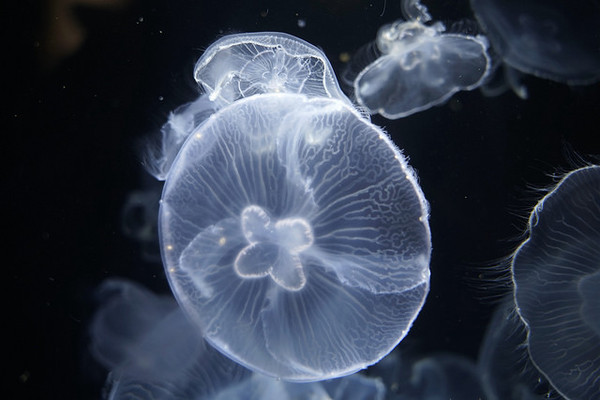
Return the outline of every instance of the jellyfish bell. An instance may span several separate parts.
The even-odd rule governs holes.
[[[474,36],[444,32],[446,27],[438,21],[432,25],[425,25],[419,20],[404,21],[400,20],[379,29],[376,44],[382,56],[361,71],[354,81],[354,93],[358,103],[373,113],[378,113],[389,119],[398,119],[446,102],[455,92],[462,90],[471,90],[481,85],[488,76],[490,60],[487,54],[487,40],[482,36]]]
[[[583,1],[567,2],[560,0],[491,0],[471,0],[471,6],[477,19],[488,37],[492,46],[510,68],[542,78],[573,85],[586,85],[600,80],[600,36],[596,33],[600,24],[600,9],[596,1]],[[519,83],[512,82],[513,86],[520,88]],[[508,78],[513,78],[513,73],[509,72]]]
[[[427,203],[406,160],[385,133],[365,119],[343,99],[285,93],[267,93],[242,98],[219,110],[197,129],[184,144],[170,170],[162,196],[159,220],[161,249],[168,278],[178,300],[211,344],[234,360],[255,371],[290,381],[313,381],[348,375],[376,362],[392,350],[407,333],[422,306],[428,291],[431,242]]]
[[[210,100],[220,105],[230,104],[238,99],[262,93],[301,93],[308,96],[319,97],[336,98],[348,101],[340,89],[329,61],[322,51],[305,41],[287,34],[275,32],[261,32],[230,35],[222,38],[211,45],[197,62],[194,71],[195,80],[208,92]]]
[[[528,333],[527,341],[529,353],[534,364],[547,378],[554,388],[566,397],[588,399],[600,397],[600,330],[597,325],[600,318],[600,189],[600,166],[590,166],[569,172],[556,187],[537,204],[529,220],[529,238],[517,249],[512,262],[512,272],[514,284],[514,298],[519,315],[527,327]]]
[[[353,66],[344,78],[353,80],[352,91],[358,105],[373,114],[378,113],[389,119],[402,118],[444,103],[457,91],[474,89],[480,86],[487,80],[491,66],[491,60],[487,53],[488,43],[484,36],[459,33],[448,33],[443,23],[439,22],[429,23],[432,19],[426,7],[418,0],[403,0],[401,4],[405,20],[400,20],[383,26],[379,29],[376,42],[375,60],[360,67],[360,72],[354,72],[357,68]]]

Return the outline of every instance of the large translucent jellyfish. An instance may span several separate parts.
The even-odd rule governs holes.
[[[556,389],[567,398],[580,399],[600,398],[600,188],[600,166],[592,166],[576,170],[566,175],[555,188],[537,204],[529,220],[529,238],[516,251],[512,265],[517,310],[528,329],[528,348],[532,361]]]
[[[311,383],[289,383],[252,372],[235,363],[218,352],[201,339],[198,331],[187,319],[172,297],[158,296],[135,283],[119,279],[112,279],[103,283],[99,291],[102,303],[93,321],[91,333],[93,355],[110,370],[105,397],[114,400],[134,399],[141,400],[215,400],[219,399],[338,400],[383,400],[385,389],[380,380],[361,376],[357,374],[335,380]]]
[[[208,93],[210,100],[221,106],[227,105],[241,98],[263,93],[301,93],[309,96],[335,98],[348,101],[340,89],[331,65],[322,51],[305,41],[284,33],[272,32],[249,33],[225,36],[211,45],[196,63],[194,74],[196,80]]]
[[[431,18],[424,6],[415,0],[403,0],[403,7],[408,21],[400,20],[381,27],[377,35],[376,46],[381,56],[363,69],[354,79],[354,95],[358,103],[373,113],[378,113],[389,119],[399,119],[444,103],[456,92],[462,90],[471,90],[480,86],[488,76],[490,61],[487,52],[487,41],[485,37],[453,33],[444,33],[445,27],[440,21],[430,25],[425,25]]]
[[[600,8],[596,1],[532,0],[471,0],[472,9],[490,41],[491,45],[508,66],[524,73],[560,82],[579,85],[591,83],[600,80],[600,37],[598,31],[600,24]],[[517,92],[526,97],[525,89],[519,86],[519,82],[512,82]]]
[[[200,326],[207,340],[225,354],[253,370],[292,381],[320,380],[350,374],[378,361],[405,336],[423,304],[428,291],[430,247],[427,204],[411,169],[387,135],[345,102],[329,98],[310,98],[304,95],[275,93],[253,96],[236,101],[213,115],[194,132],[181,150],[168,175],[162,196],[159,223],[164,265],[173,290],[181,304]]]

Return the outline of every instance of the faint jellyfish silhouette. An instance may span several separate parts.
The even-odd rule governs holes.
[[[205,342],[196,328],[187,320],[185,315],[171,296],[159,296],[132,282],[122,279],[112,279],[104,282],[98,290],[98,296],[101,303],[90,327],[92,355],[103,365],[110,370],[106,390],[108,399],[184,400],[205,398],[228,386],[248,378],[252,375],[250,371],[236,364],[219,353]]]
[[[344,101],[329,98],[277,93],[249,96],[223,108],[197,128],[181,150],[168,175],[161,202],[159,222],[163,259],[170,284],[179,302],[200,326],[207,340],[229,357],[253,370],[292,381],[313,381],[348,375],[378,361],[405,336],[423,304],[428,291],[430,246],[427,204],[410,167],[385,133],[365,119]]]
[[[200,96],[195,100],[179,107],[170,114],[167,121],[161,128],[160,143],[145,146],[146,151],[144,164],[149,173],[162,182],[165,178],[176,156],[184,142],[193,131],[205,120],[217,110],[218,106],[209,99],[208,95],[205,94]]]
[[[162,189],[162,184],[153,179],[149,176],[144,175],[143,179],[142,188],[134,190],[128,193],[121,211],[121,227],[123,234],[129,238],[134,240],[139,244],[141,255],[144,261],[155,263],[161,263],[160,247],[158,237],[158,226],[157,217]]]
[[[173,298],[155,295],[135,283],[119,279],[111,279],[102,284],[98,294],[102,303],[94,319],[91,330],[92,354],[110,370],[106,390],[106,398],[114,400],[130,399],[145,400],[190,400],[244,399],[313,400],[382,400],[386,390],[378,379],[368,378],[357,374],[331,381],[308,383],[290,383],[251,372],[221,354],[202,340],[195,326],[189,323]]]
[[[384,400],[387,392],[385,386],[380,378],[368,377],[357,373],[345,377],[331,380],[322,381],[321,383],[326,390],[329,396],[327,399],[338,400]]]
[[[600,191],[600,166],[591,166],[572,171],[563,178],[556,187],[537,204],[529,219],[529,238],[516,250],[512,263],[514,294],[517,310],[528,329],[528,348],[532,361],[548,379],[554,388],[566,397],[582,399],[600,398],[600,331],[598,324],[600,317]]]
[[[368,109],[370,113],[378,113],[389,119],[399,119],[444,103],[456,92],[462,90],[471,90],[480,86],[488,76],[490,61],[486,50],[488,46],[486,37],[454,33],[444,33],[445,27],[440,21],[428,26],[423,23],[432,20],[426,7],[416,0],[403,0],[403,11],[408,21],[399,20],[380,28],[376,41],[379,57],[360,71],[354,80],[354,95],[359,105]]]
[[[449,353],[437,353],[425,357],[410,355],[410,350],[405,352],[401,349],[397,348],[377,364],[369,368],[369,375],[380,377],[391,395],[389,399],[413,400],[486,399],[479,372],[475,363],[462,355]]]
[[[595,1],[585,1],[567,2],[559,0],[493,0],[489,1],[471,0],[471,6],[475,15],[490,41],[491,45],[507,65],[506,75],[509,84],[521,98],[527,98],[527,89],[520,83],[518,74],[514,70],[539,77],[573,85],[586,85],[600,80],[600,37],[597,33],[597,28],[600,24],[600,9]]]
[[[209,398],[213,400],[234,400],[257,399],[298,400],[383,400],[385,395],[385,388],[378,379],[365,377],[357,374],[337,379],[319,382],[299,383],[288,382],[263,375],[255,372],[250,378],[221,390],[216,396]]]
[[[411,381],[412,391],[411,398],[422,400],[473,399],[485,399],[484,392],[479,373],[474,362],[467,358],[456,354],[445,353],[447,354],[438,354],[424,358],[416,362],[412,367],[412,372]]]
[[[309,43],[287,34],[275,32],[263,32],[261,33],[249,33],[225,36],[211,45],[196,63],[194,74],[196,81],[206,90],[210,99],[221,107],[242,98],[263,93],[293,93],[316,97],[336,98],[345,101],[349,101],[340,89],[329,61],[322,51]]]
[[[527,330],[516,311],[512,295],[498,305],[487,328],[480,348],[478,360],[478,367],[487,400],[540,400],[549,398],[548,394],[551,389],[549,384],[533,364],[530,359],[527,350]]]

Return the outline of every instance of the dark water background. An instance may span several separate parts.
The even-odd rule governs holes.
[[[2,96],[3,140],[2,151],[7,169],[2,175],[5,255],[3,304],[8,316],[2,330],[9,332],[4,355],[10,399],[99,399],[106,372],[86,354],[88,324],[94,311],[93,289],[108,277],[127,277],[162,293],[170,291],[160,264],[143,260],[140,246],[121,232],[121,211],[128,193],[141,187],[146,179],[137,150],[139,140],[159,130],[170,110],[196,97],[198,92],[190,72],[204,49],[223,34],[250,31],[282,31],[298,36],[323,49],[338,74],[344,70],[339,54],[352,52],[375,38],[378,27],[401,17],[399,2],[354,0],[256,1],[130,1],[118,7],[101,7],[85,1],[73,8],[73,17],[86,33],[81,45],[62,57],[48,51],[54,10],[60,2],[25,1],[2,5],[5,53]],[[600,85],[573,87],[528,77],[529,99],[523,101],[510,92],[495,98],[484,97],[479,91],[459,93],[447,104],[394,122],[373,116],[373,122],[384,127],[409,158],[430,204],[433,245],[431,290],[426,304],[400,349],[421,356],[445,350],[476,358],[484,331],[496,301],[507,288],[502,268],[497,268],[521,240],[529,210],[544,193],[537,191],[557,181],[551,175],[581,166],[580,157],[592,162],[591,154],[600,154]],[[452,21],[471,16],[467,1],[425,1],[435,20]],[[306,27],[299,27],[298,19],[306,21]]]

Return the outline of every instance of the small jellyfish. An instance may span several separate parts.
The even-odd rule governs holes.
[[[532,0],[471,0],[471,6],[475,15],[490,41],[491,45],[509,67],[508,76],[517,93],[526,97],[526,91],[517,80],[510,68],[542,78],[574,85],[589,84],[600,80],[600,36],[597,31],[600,24],[600,9],[596,1]]]
[[[591,166],[572,171],[563,178],[556,187],[537,204],[529,219],[529,237],[516,251],[512,263],[515,302],[517,310],[528,330],[528,350],[533,363],[547,378],[555,389],[567,398],[586,399],[600,398],[600,249],[600,166]]]
[[[144,176],[142,188],[129,192],[121,211],[121,228],[124,235],[131,239],[135,240],[139,245],[142,258],[146,261],[154,263],[161,263],[160,249],[158,241],[158,230],[157,217],[162,188],[162,184],[153,179],[148,176]]]
[[[444,103],[456,92],[462,90],[471,90],[480,86],[488,76],[490,61],[487,52],[488,43],[485,37],[453,33],[444,33],[445,27],[440,21],[428,26],[423,23],[431,19],[425,7],[415,0],[403,0],[403,8],[408,21],[401,20],[381,27],[376,40],[376,44],[380,57],[363,69],[354,80],[354,95],[359,105],[368,109],[370,113],[378,113],[387,118],[394,119],[402,118]]]
[[[183,143],[193,131],[205,120],[216,111],[217,105],[209,99],[208,95],[204,94],[193,101],[179,107],[170,114],[167,122],[162,126],[161,131],[160,142],[156,145],[147,146],[145,165],[148,172],[160,181],[165,181],[167,173]]]
[[[169,282],[179,302],[199,326],[208,341],[226,355],[250,369],[290,381],[314,381],[348,375],[380,360],[405,336],[425,301],[429,282],[430,237],[427,202],[405,158],[382,130],[376,127],[343,100],[286,93],[270,93],[242,98],[219,110],[195,130],[180,151],[169,172],[161,202],[159,220],[161,249]]]
[[[196,80],[208,93],[210,100],[221,106],[229,104],[239,99],[262,93],[301,93],[309,96],[334,98],[349,101],[340,89],[331,65],[323,52],[314,46],[300,39],[287,34],[275,32],[265,32],[261,33],[249,33],[225,36],[211,45],[196,63],[194,74]]]

